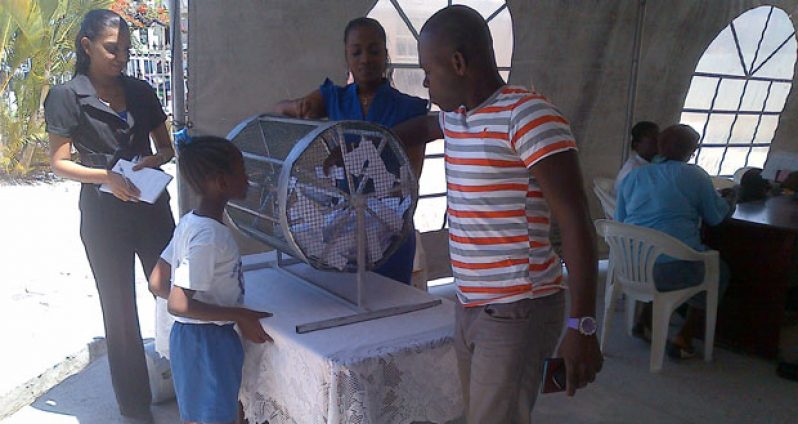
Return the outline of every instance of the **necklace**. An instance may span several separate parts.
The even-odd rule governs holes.
[[[365,114],[368,109],[370,104],[373,99],[373,94],[372,96],[366,95],[359,95],[359,99],[364,113]]]

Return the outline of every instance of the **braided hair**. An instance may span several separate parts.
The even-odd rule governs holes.
[[[235,159],[241,157],[241,152],[233,143],[224,138],[213,136],[193,136],[189,141],[177,144],[178,161],[179,171],[189,185],[196,193],[203,195],[206,182],[220,176],[232,174]]]

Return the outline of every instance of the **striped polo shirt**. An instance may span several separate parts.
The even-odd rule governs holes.
[[[558,110],[542,96],[521,87],[504,86],[474,110],[466,111],[465,107],[439,115],[445,138],[445,159],[451,263],[460,301],[468,307],[494,303],[508,303],[527,298],[537,298],[555,293],[564,287],[560,262],[549,241],[550,219],[549,207],[529,169],[539,161],[551,155],[577,148],[568,123]]]

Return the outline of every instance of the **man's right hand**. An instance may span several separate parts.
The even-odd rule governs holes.
[[[255,343],[273,342],[273,340],[265,331],[260,322],[261,319],[271,317],[273,313],[256,311],[244,308],[239,308],[237,312],[238,318],[235,320],[244,338]]]
[[[568,396],[573,396],[577,389],[583,388],[588,384],[594,381],[597,373],[601,370],[603,363],[603,358],[596,335],[586,336],[579,333],[576,330],[569,328],[564,336],[559,348],[559,354],[565,361],[566,370],[567,392]]]

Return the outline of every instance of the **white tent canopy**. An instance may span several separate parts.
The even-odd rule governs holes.
[[[648,119],[664,126],[679,122],[694,71],[707,47],[730,22],[741,14],[766,2],[750,0],[659,1],[603,0],[511,0],[506,2],[512,18],[513,50],[509,83],[533,86],[557,105],[570,121],[578,141],[586,182],[597,176],[614,176],[621,164],[627,147],[629,122]],[[340,84],[346,83],[342,30],[351,18],[368,15],[376,0],[300,1],[236,1],[234,8],[226,2],[195,0],[189,2],[187,122],[198,132],[223,135],[244,118],[264,111],[277,100],[302,96],[320,85],[326,76]],[[797,96],[789,93],[770,151],[798,151]],[[798,0],[768,1],[791,16],[798,8]],[[601,216],[599,204],[592,198],[594,217]],[[639,36],[639,63],[635,71],[636,45]]]

